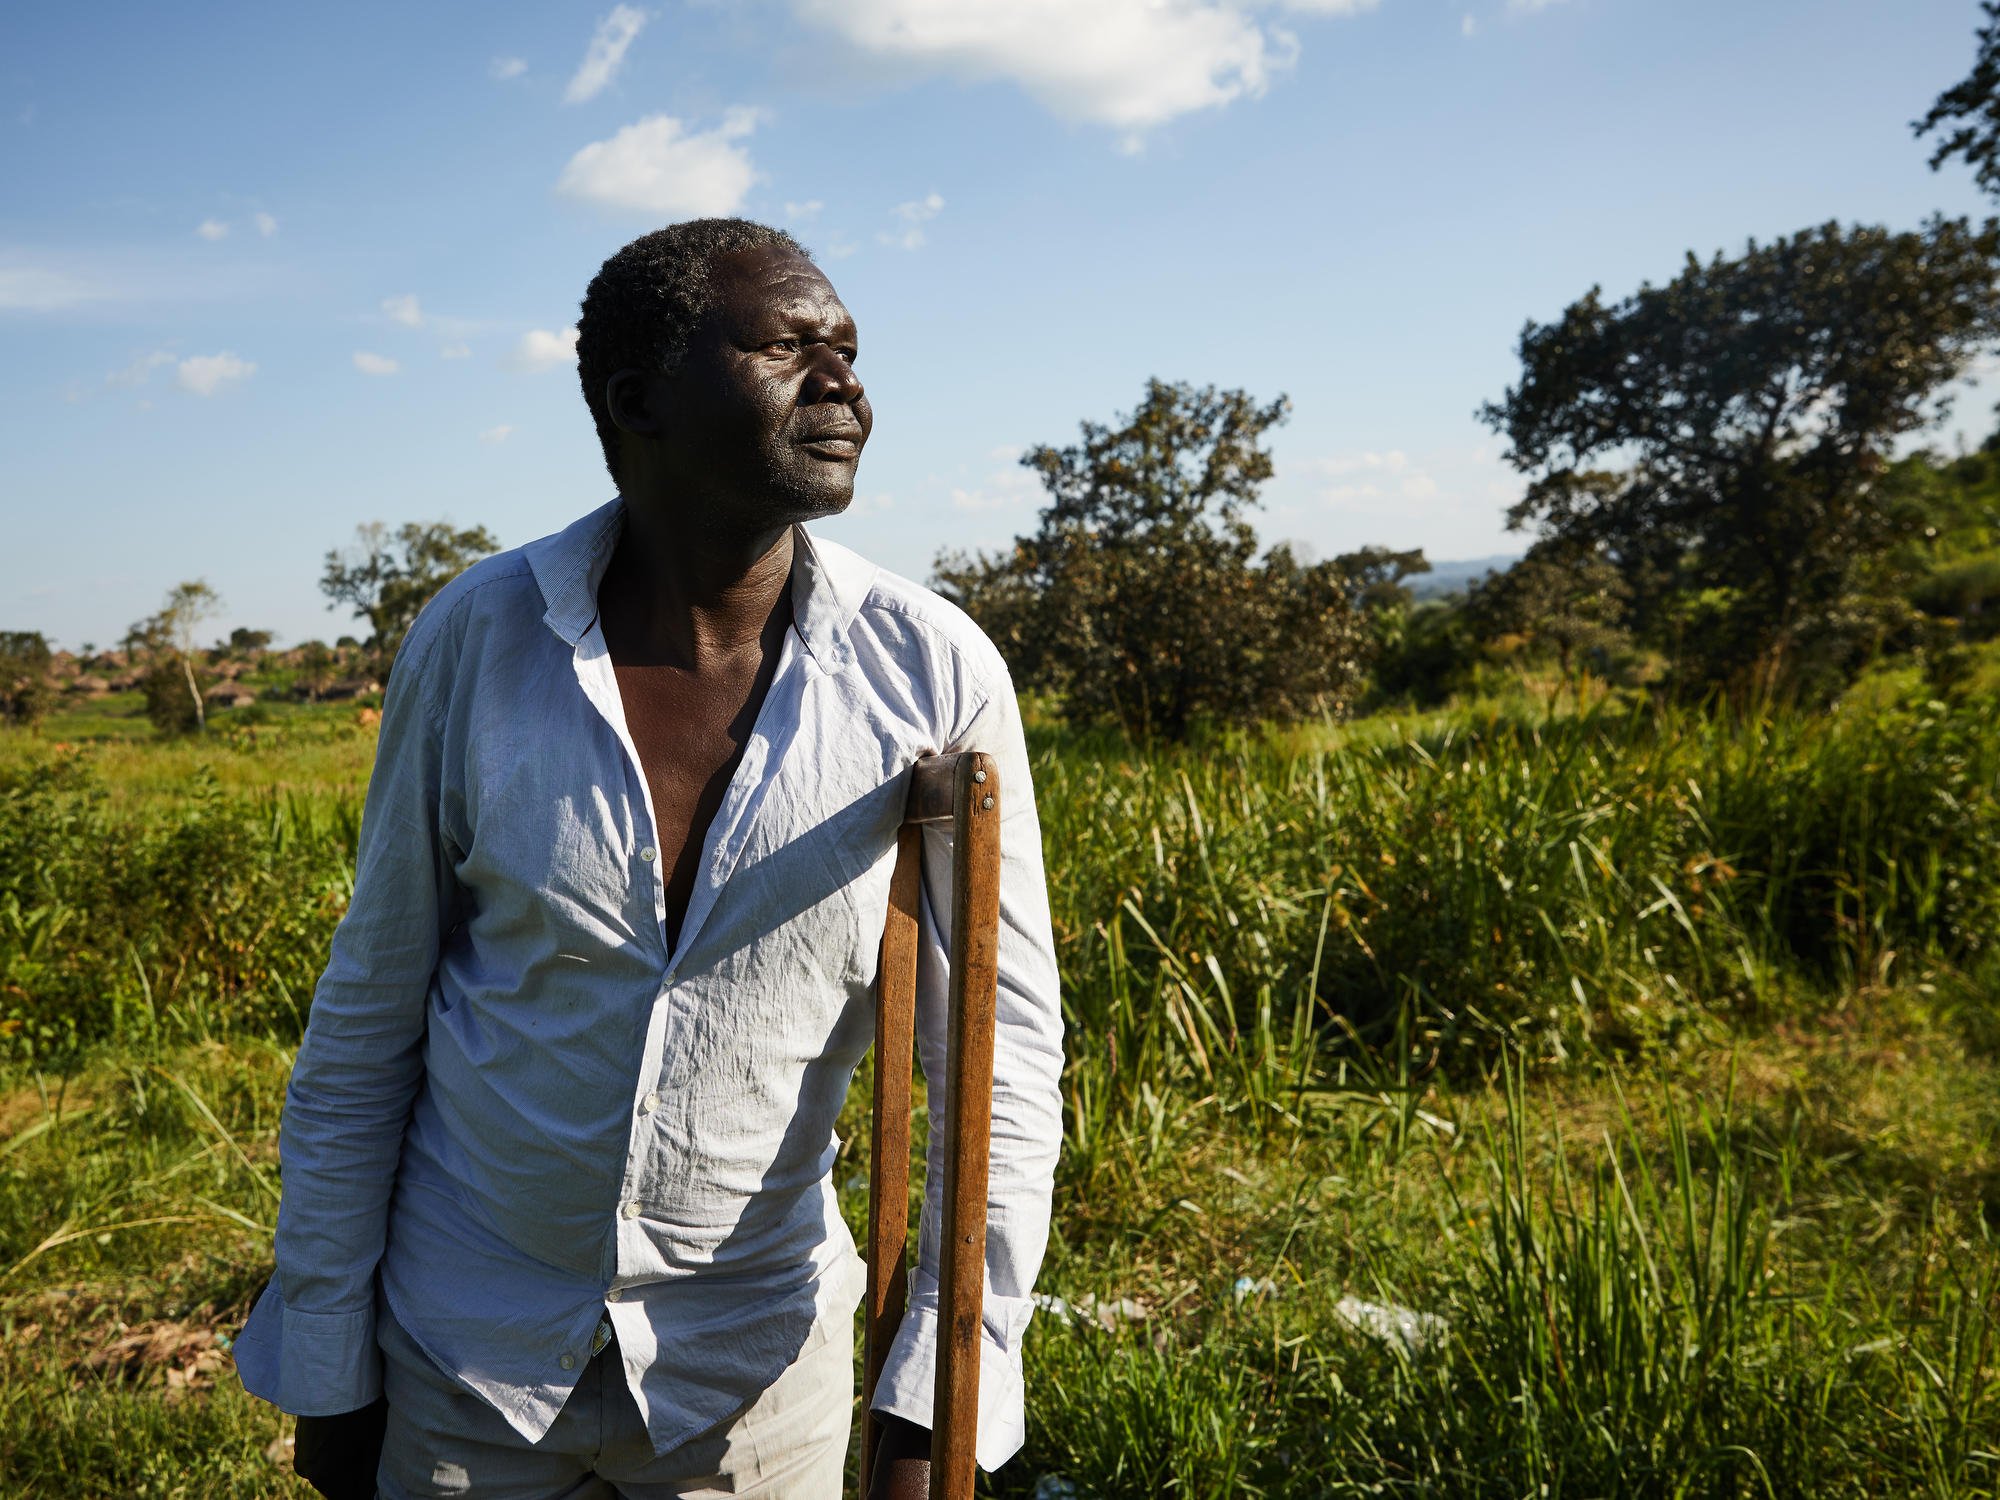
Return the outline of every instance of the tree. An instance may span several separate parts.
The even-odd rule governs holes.
[[[247,658],[252,657],[268,649],[274,638],[274,633],[268,630],[260,630],[238,627],[232,630],[224,648],[236,656]]]
[[[320,695],[332,680],[336,659],[334,652],[323,642],[315,639],[304,642],[298,649],[298,667],[296,683],[309,701],[317,702]]]
[[[205,704],[196,673],[195,630],[201,623],[221,611],[222,599],[205,580],[193,580],[174,585],[158,613],[134,624],[127,632],[126,646],[136,659],[147,659],[151,663],[140,684],[147,698],[149,716],[164,733],[190,728],[198,732],[205,730]]]
[[[1913,132],[1919,137],[1943,129],[1929,162],[1934,171],[1954,156],[1961,157],[1974,171],[1976,184],[1988,194],[2000,198],[2000,0],[1985,0],[1981,7],[1986,22],[1976,34],[1976,54],[1973,69],[1967,77],[1940,95],[1923,118],[1913,123]]]
[[[0,631],[0,722],[22,726],[33,725],[45,716],[54,699],[54,687],[51,679],[52,653],[46,639],[40,632],[28,631]]]
[[[1579,551],[1556,542],[1537,546],[1503,573],[1485,578],[1472,587],[1467,608],[1485,636],[1512,635],[1555,653],[1564,686],[1577,690],[1577,658],[1587,654],[1604,655],[1624,644],[1627,638],[1623,625],[1630,591],[1617,567],[1599,552]]]
[[[1244,393],[1151,380],[1136,411],[1112,426],[1086,421],[1074,446],[1036,446],[1021,461],[1039,475],[1049,498],[1037,532],[1000,556],[940,556],[934,581],[994,637],[1022,686],[1052,693],[1072,722],[1113,721],[1129,734],[1181,739],[1201,721],[1235,723],[1345,709],[1361,674],[1368,643],[1345,578],[1334,564],[1305,564],[1281,544],[1258,563],[1256,535],[1243,516],[1273,468],[1260,440],[1289,410],[1284,396],[1261,406]]]
[[[1943,390],[2000,331],[2000,291],[1993,276],[2000,226],[1934,218],[1915,233],[1829,224],[1704,263],[1691,256],[1675,280],[1607,305],[1596,288],[1549,325],[1528,324],[1521,337],[1522,380],[1480,415],[1510,440],[1509,460],[1532,480],[1509,519],[1581,554],[1603,554],[1625,574],[1641,621],[1658,626],[1664,597],[1709,590],[1728,628],[1704,637],[1718,643],[1700,670],[1772,688],[1787,677],[1801,635],[1851,630],[1858,572],[1902,535],[1910,512],[1878,501],[1877,487],[1895,441],[1941,414]]]
[[[1357,609],[1371,611],[1409,608],[1414,595],[1405,580],[1431,571],[1431,565],[1420,548],[1402,552],[1379,546],[1369,546],[1335,557],[1333,567],[1347,581],[1350,600]]]
[[[349,548],[328,551],[320,587],[329,599],[329,608],[345,603],[368,622],[372,632],[366,644],[380,672],[386,673],[418,612],[436,591],[474,562],[498,549],[498,540],[482,526],[459,530],[443,522],[406,523],[393,533],[379,521],[358,526],[354,543]]]

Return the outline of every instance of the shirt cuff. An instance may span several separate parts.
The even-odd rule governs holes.
[[[375,1337],[375,1311],[373,1305],[351,1313],[310,1313],[286,1307],[274,1276],[259,1299],[231,1351],[244,1389],[286,1412],[301,1416],[334,1416],[369,1406],[382,1390],[381,1358]]]
[[[984,1303],[980,1344],[979,1405],[974,1455],[981,1470],[995,1471],[1022,1447],[1025,1437],[1021,1339],[1034,1306],[1030,1300],[988,1296]],[[935,1374],[939,1334],[938,1297],[935,1279],[921,1270],[916,1272],[908,1309],[890,1348],[870,1404],[872,1410],[891,1414],[927,1429],[932,1429]]]

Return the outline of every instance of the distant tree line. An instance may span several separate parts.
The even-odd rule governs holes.
[[[232,681],[252,668],[310,702],[327,695],[352,696],[378,691],[417,612],[444,583],[499,545],[487,529],[434,522],[405,524],[393,532],[378,522],[362,525],[350,547],[328,551],[320,587],[332,606],[346,605],[370,627],[365,641],[343,634],[333,646],[313,639],[282,653],[272,653],[273,631],[239,627],[205,647],[196,640],[200,625],[222,611],[221,595],[204,579],[187,580],[169,589],[159,610],[130,625],[116,651],[56,654],[39,631],[0,632],[0,724],[29,726],[42,720],[64,689],[90,694],[120,688],[142,692],[148,717],[162,735],[203,733],[215,701],[236,702],[253,696]]]

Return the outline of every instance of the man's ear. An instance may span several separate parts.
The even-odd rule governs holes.
[[[621,431],[648,438],[659,438],[663,429],[659,380],[645,372],[628,369],[614,373],[606,382],[606,404],[611,420]]]

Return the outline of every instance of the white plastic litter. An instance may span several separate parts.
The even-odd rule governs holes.
[[[1090,1323],[1109,1331],[1123,1323],[1145,1322],[1149,1316],[1149,1310],[1142,1304],[1130,1298],[1100,1299],[1090,1294],[1083,1294],[1073,1303],[1052,1294],[1034,1293],[1033,1300],[1040,1310],[1074,1323]]]
[[[1347,1295],[1336,1304],[1335,1313],[1355,1328],[1401,1347],[1406,1354],[1416,1355],[1442,1339],[1449,1330],[1449,1323],[1441,1317],[1392,1304],[1378,1304]]]

